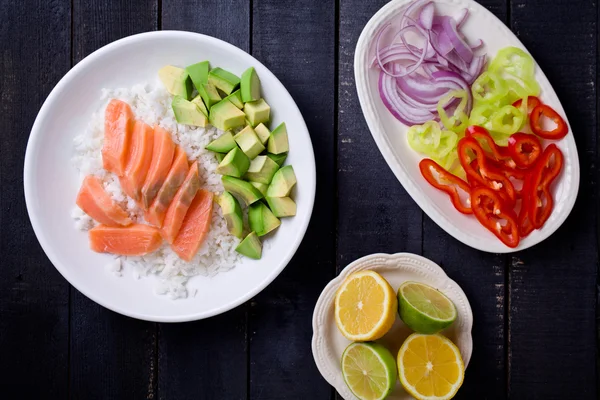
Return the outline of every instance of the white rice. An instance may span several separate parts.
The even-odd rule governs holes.
[[[136,118],[152,126],[158,124],[172,134],[174,142],[185,150],[189,159],[198,161],[201,185],[205,189],[216,193],[223,191],[220,176],[214,172],[218,164],[214,154],[204,149],[205,145],[223,133],[214,127],[204,128],[181,125],[176,122],[171,106],[172,96],[158,83],[136,85],[131,88],[103,89],[102,94],[103,105],[93,116],[85,132],[74,139],[74,155],[72,162],[79,172],[81,180],[86,176],[91,174],[99,177],[103,182],[105,190],[126,210],[135,222],[144,223],[143,212],[132,199],[124,195],[117,176],[102,169],[101,151],[104,135],[104,112],[109,100],[115,98],[128,102]],[[240,241],[229,233],[219,207],[214,207],[211,229],[204,243],[192,261],[188,263],[180,259],[167,243],[154,253],[140,257],[130,257],[118,256],[106,265],[107,270],[118,276],[122,276],[124,270],[130,270],[135,278],[157,275],[159,282],[156,288],[156,293],[166,295],[173,299],[188,297],[186,285],[190,278],[197,275],[210,277],[233,268],[241,257],[234,249]],[[97,224],[76,206],[72,213],[76,229],[86,231]]]

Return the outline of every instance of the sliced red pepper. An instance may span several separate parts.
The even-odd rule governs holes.
[[[508,150],[517,167],[525,169],[529,168],[534,165],[534,164],[542,152],[542,146],[539,140],[536,136],[519,132],[510,136],[508,143]]]
[[[471,201],[473,212],[481,224],[495,235],[507,246],[513,248],[517,247],[520,241],[519,232],[519,228],[517,222],[517,218],[511,206],[506,205],[500,197],[497,191],[487,187],[479,186],[471,190]]]
[[[550,186],[555,179],[559,174],[563,164],[563,157],[562,153],[555,144],[550,144],[544,151],[532,172],[530,184],[531,184],[531,196],[528,203],[529,215],[534,228],[538,229],[542,227],[549,217],[553,208],[553,200],[550,191]]]
[[[510,205],[513,206],[516,200],[516,193],[511,182],[500,169],[494,167],[491,162],[486,156],[484,151],[478,141],[471,137],[463,137],[458,144],[458,154],[459,160],[466,174],[468,180],[472,186],[479,185],[486,186],[499,192],[501,197]],[[476,168],[473,167],[473,158],[469,152],[473,153],[477,161]]]
[[[488,130],[480,126],[474,125],[468,127],[465,131],[465,137],[471,137],[477,139],[480,143],[485,142],[490,149],[492,153],[492,157],[497,161],[508,161],[511,157],[507,147],[499,146],[496,144],[494,140],[489,133]]]
[[[521,196],[522,200],[521,207],[518,217],[519,235],[523,238],[527,236],[535,229],[531,220],[530,215],[530,208],[529,204],[531,200],[532,196],[531,178],[531,174],[526,176],[524,182],[523,187],[521,191]]]
[[[558,140],[564,138],[568,132],[568,126],[562,117],[553,109],[547,105],[543,104],[539,104],[531,111],[530,122],[531,130],[537,135],[545,139],[554,140]],[[556,124],[555,128],[548,130],[543,127],[543,119],[548,119],[552,121]]]
[[[424,178],[434,187],[447,193],[456,209],[463,214],[472,214],[472,211],[470,203],[470,186],[463,180],[447,171],[437,163],[430,159],[423,159],[419,164],[420,171]],[[460,189],[467,196],[464,203],[461,199],[459,192]]]
[[[538,105],[542,104],[538,97],[534,96],[528,96],[527,99],[527,103],[528,115],[530,115],[533,109]],[[522,104],[523,99],[519,99],[512,104],[515,108],[520,108]]]

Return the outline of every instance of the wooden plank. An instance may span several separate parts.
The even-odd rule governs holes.
[[[591,399],[596,398],[596,372],[595,303],[598,259],[596,238],[598,161],[597,142],[597,2],[561,0],[550,3],[542,0],[513,0],[511,4],[511,25],[513,30],[530,50],[552,83],[568,115],[578,148],[581,171],[580,188],[577,203],[566,223],[552,236],[540,245],[512,257],[509,275],[509,394],[511,398],[546,399],[562,399],[566,398]]]
[[[156,324],[127,318],[100,307],[73,288],[71,292],[71,396],[75,398],[98,399],[142,398],[152,398],[156,392]],[[73,63],[75,64],[90,53],[110,42],[136,33],[157,29],[157,0],[147,1],[124,1],[116,2],[100,0],[90,1],[75,0],[73,4]]]
[[[468,399],[480,398],[493,399],[506,399],[505,305],[506,301],[506,257],[482,252],[471,248],[454,239],[435,224],[426,214],[423,221],[423,255],[440,264],[447,274],[461,286],[468,298],[473,311],[474,323],[472,332],[474,350],[465,377],[463,385],[458,393],[457,398]],[[505,0],[484,0],[479,2],[504,22],[506,21],[507,4]]]
[[[185,399],[206,398],[247,399],[247,305],[243,305],[233,310],[211,319],[185,324],[161,324],[159,330],[159,397],[163,399]],[[162,28],[194,31],[219,38],[248,51],[250,47],[250,4],[242,0],[212,0],[206,1],[184,0],[162,0]]]
[[[335,86],[335,4],[333,0],[315,2],[307,0],[253,0],[252,54],[269,68],[284,84],[296,101],[304,117],[311,135],[317,167],[317,194],[311,222],[303,242],[295,256],[278,279],[253,300],[249,320],[250,348],[250,399],[327,399],[331,394],[331,389],[317,371],[310,349],[312,312],[320,291],[333,276],[335,251],[335,159],[334,106]]]
[[[0,136],[0,301],[0,388],[3,398],[66,398],[68,394],[68,312],[69,285],[47,259],[37,241],[29,222],[24,201],[22,171],[26,146],[32,124],[41,105],[53,87],[70,67],[70,4],[68,0],[23,2],[0,1],[0,14],[4,19],[0,32],[0,125],[2,129]]]

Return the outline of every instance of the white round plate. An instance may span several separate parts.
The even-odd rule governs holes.
[[[384,158],[404,188],[427,215],[450,235],[469,246],[484,251],[495,253],[509,253],[529,248],[545,239],[558,229],[568,216],[574,205],[579,187],[579,164],[577,151],[572,131],[562,140],[555,142],[564,155],[564,164],[562,172],[553,185],[554,210],[542,229],[533,231],[528,237],[522,239],[518,247],[513,249],[506,246],[478,222],[474,216],[466,216],[455,210],[446,194],[430,186],[421,175],[418,166],[422,156],[411,149],[406,140],[407,126],[396,120],[385,107],[378,93],[378,79],[379,69],[370,67],[370,63],[374,56],[373,44],[377,34],[384,25],[400,16],[409,0],[393,0],[378,11],[367,24],[358,41],[355,53],[354,67],[357,90],[363,113],[373,137]],[[481,38],[485,45],[482,51],[491,56],[495,55],[498,50],[506,46],[516,46],[526,50],[524,46],[504,24],[481,5],[472,0],[435,0],[436,11],[444,15],[453,15],[463,8],[468,8],[469,14],[468,19],[461,29],[467,39]],[[563,108],[555,92],[540,67],[536,63],[536,78],[541,87],[541,100],[556,110],[568,122]]]
[[[43,105],[32,128],[25,159],[24,186],[28,212],[37,238],[51,262],[70,283],[92,300],[116,312],[140,319],[163,322],[178,322],[202,319],[222,313],[248,300],[272,282],[292,258],[303,238],[312,213],[316,184],[315,162],[310,136],[300,111],[285,87],[264,65],[242,50],[221,40],[195,33],[170,31],[139,34],[116,41],[94,52],[70,70],[52,91]],[[284,218],[280,227],[269,240],[260,261],[245,259],[231,271],[218,274],[214,278],[194,277],[188,284],[189,293],[198,293],[185,299],[173,301],[166,297],[155,294],[156,278],[152,277],[135,280],[126,269],[123,277],[113,276],[105,267],[111,256],[92,252],[89,248],[87,234],[76,230],[70,215],[79,187],[78,171],[72,166],[73,138],[84,131],[92,114],[99,108],[102,88],[130,87],[138,83],[156,80],[158,69],[168,64],[184,66],[207,59],[214,65],[239,74],[252,65],[260,76],[263,95],[272,106],[272,122],[276,125],[285,120],[288,129],[291,152],[286,162],[295,166],[298,184],[296,192],[297,214],[294,218]]]
[[[334,301],[336,292],[346,277],[355,272],[363,270],[373,270],[382,275],[391,285],[396,292],[401,284],[407,281],[415,281],[427,284],[438,289],[451,299],[457,308],[458,314],[456,321],[448,328],[441,333],[453,341],[459,348],[466,368],[472,353],[472,339],[471,332],[473,321],[472,311],[466,296],[457,283],[450,279],[438,265],[423,257],[408,253],[390,254],[374,254],[363,257],[351,263],[334,279],[325,287],[316,304],[312,320],[313,327],[312,350],[316,365],[322,375],[339,393],[345,400],[356,399],[346,385],[342,374],[340,362],[344,350],[351,342],[342,335],[336,326],[334,314]],[[379,341],[389,349],[395,358],[401,345],[412,331],[397,317],[392,329]],[[404,390],[398,380],[395,389],[387,399],[392,400],[413,399]]]

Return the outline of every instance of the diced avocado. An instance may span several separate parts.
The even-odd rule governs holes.
[[[237,146],[232,150],[230,151],[220,163],[216,169],[217,174],[232,176],[235,177],[242,177],[248,170],[250,163],[249,159]]]
[[[208,123],[208,119],[204,113],[199,108],[196,104],[178,95],[175,95],[172,101],[172,108],[177,122],[183,124],[187,125],[205,127]]]
[[[233,104],[239,109],[243,109],[244,105],[244,104],[241,99],[241,94],[240,90],[237,90],[224,98],[228,100]]]
[[[208,75],[208,82],[210,83],[228,95],[238,86],[240,82],[240,78],[234,74],[222,69],[217,67],[211,70]]]
[[[282,123],[276,128],[272,131],[267,144],[267,148],[268,152],[277,155],[282,153],[286,153],[289,151],[289,147],[287,131],[285,123]]]
[[[169,65],[160,69],[158,73],[159,77],[169,93],[180,96],[187,100],[190,99],[193,91],[193,87],[191,79],[188,74],[184,69]]]
[[[234,139],[233,135],[229,130],[222,135],[218,138],[210,142],[205,148],[208,150],[220,153],[227,153],[237,147],[236,143]]]
[[[296,215],[296,203],[289,197],[265,197],[268,203],[271,210],[275,216],[280,218],[283,217],[293,216]]]
[[[234,138],[238,145],[251,160],[260,154],[265,148],[256,134],[254,130],[250,126],[246,126],[244,129],[234,136]]]
[[[263,98],[255,101],[249,102],[244,104],[244,112],[246,115],[248,120],[251,124],[254,127],[261,123],[268,123],[270,118],[270,107]]]
[[[254,128],[255,132],[263,144],[264,146],[267,142],[271,132],[270,131],[263,123],[260,123]]]
[[[220,153],[215,153],[215,157],[216,157],[218,163],[219,163],[225,158],[226,154]],[[264,193],[263,194],[264,196]]]
[[[242,75],[240,85],[241,92],[242,96],[243,103],[255,101],[260,99],[260,81],[258,76],[254,68],[250,66]]]
[[[281,166],[285,161],[287,157],[287,153],[276,154],[272,154],[268,153],[267,156],[277,163],[277,164]]]
[[[207,118],[209,114],[209,113],[207,108],[203,101],[201,96],[199,95],[198,95],[192,99],[191,102],[197,105],[198,107],[203,113]]]
[[[186,71],[187,71],[194,85],[199,92],[200,88],[203,84],[208,84],[208,75],[210,67],[208,61],[203,61],[186,67]]]
[[[250,164],[250,166],[246,174],[246,178],[250,181],[263,183],[267,184],[271,183],[274,175],[277,171],[279,169],[279,165],[268,157],[266,156],[257,156]]]
[[[289,196],[292,189],[296,183],[296,177],[292,166],[288,165],[283,167],[276,172],[273,177],[271,183],[267,192],[267,197],[284,197]]]
[[[210,123],[217,128],[225,131],[231,129],[244,125],[245,121],[245,114],[231,103],[230,101],[221,101],[213,106],[210,110],[209,119]]]
[[[250,181],[251,184],[261,192],[263,196],[267,196],[266,195],[268,189],[268,185],[263,183]]]
[[[241,206],[235,197],[226,191],[216,198],[217,202],[221,208],[224,219],[225,218],[228,229],[231,234],[241,239],[243,236],[243,218]]]
[[[222,176],[222,182],[225,189],[227,191],[238,196],[248,205],[252,204],[264,197],[261,192],[248,182],[234,177],[228,176]]]
[[[236,248],[237,252],[243,255],[253,259],[260,259],[262,255],[262,245],[259,238],[255,232],[251,232],[240,243]]]
[[[217,103],[221,101],[221,97],[215,87],[209,83],[210,84],[202,84],[198,90],[199,94],[203,100],[206,106],[209,110]]]
[[[257,202],[250,206],[248,210],[248,221],[250,226],[250,230],[255,232],[259,236],[263,236],[280,226],[281,223],[279,219],[273,215],[272,211],[262,202]]]

